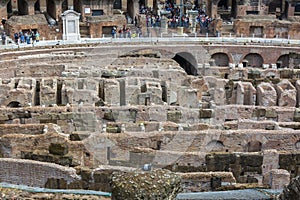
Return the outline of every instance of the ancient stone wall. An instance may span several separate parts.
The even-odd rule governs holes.
[[[27,160],[22,160],[6,158],[0,158],[0,163],[1,169],[0,179],[1,181],[16,184],[21,184],[30,186],[41,187],[45,187],[47,180],[52,178],[63,179],[69,183],[79,179],[79,175],[76,175],[76,171],[73,169],[50,163],[39,162],[35,161]]]

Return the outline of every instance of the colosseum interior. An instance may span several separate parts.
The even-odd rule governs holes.
[[[300,44],[289,42],[300,38],[299,25],[300,5],[298,1],[264,1],[209,0],[191,2],[205,9],[214,20],[210,37],[220,33],[222,37],[229,36],[229,42],[195,41],[173,39],[167,42],[157,40],[133,42],[116,39],[101,43],[40,45],[12,48],[0,47],[0,169],[0,182],[52,189],[79,189],[111,193],[113,189],[112,176],[116,172],[129,174],[148,165],[155,169],[163,169],[180,178],[181,193],[188,193],[221,190],[261,188],[279,192],[300,174],[300,79]],[[159,10],[161,2],[128,0],[104,1],[21,0],[16,1],[6,0],[0,5],[0,13],[7,20],[2,29],[12,38],[14,32],[32,30],[40,32],[44,40],[57,41],[62,39],[63,22],[61,16],[64,11],[71,9],[80,14],[80,33],[83,38],[97,38],[109,33],[112,27],[127,24],[125,15],[131,17],[138,16],[142,28],[146,27],[145,17],[138,12],[142,4]],[[286,43],[256,42],[255,37],[266,38],[283,38]],[[247,42],[239,43],[230,38],[244,36],[253,37]],[[289,191],[297,188],[298,182],[292,181]],[[285,189],[280,198],[286,195]]]

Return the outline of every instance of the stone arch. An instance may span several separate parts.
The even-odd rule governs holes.
[[[17,108],[21,107],[21,106],[20,102],[16,101],[12,101],[6,106],[12,108]]]
[[[223,151],[223,150],[225,146],[222,141],[218,140],[214,140],[210,141],[206,146],[206,150],[207,149],[210,151]]]
[[[28,15],[29,12],[28,5],[27,1],[23,0],[18,0],[18,14],[21,15]]]
[[[229,58],[227,54],[226,53],[218,52],[220,53],[215,53],[210,57],[213,59],[214,59],[216,66],[225,67],[227,67],[229,63]]]
[[[283,54],[285,55],[281,55],[277,60],[276,63],[278,68],[284,68],[289,66],[289,54]]]
[[[256,140],[251,140],[253,141],[250,141],[246,144],[245,149],[246,152],[258,152],[262,150],[262,144],[261,142]]]
[[[256,53],[250,53],[246,55],[243,60],[247,60],[248,61],[247,66],[252,67],[258,67],[258,68],[262,67],[262,65],[264,61],[263,62],[263,58],[260,54]]]
[[[198,75],[198,66],[196,58],[190,53],[188,52],[180,52],[176,54],[173,59],[185,70],[188,75],[194,75],[194,76]]]

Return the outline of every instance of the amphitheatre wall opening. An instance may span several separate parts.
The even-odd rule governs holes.
[[[198,66],[196,58],[190,53],[188,52],[180,52],[176,54],[173,59],[183,68],[188,75],[192,75],[197,76],[198,74]]]
[[[264,61],[262,56],[260,54],[256,53],[250,53],[246,55],[243,60],[246,60],[247,62],[247,67],[252,67],[261,68],[263,64]]]
[[[211,56],[211,57],[214,61],[216,66],[223,67],[227,67],[229,63],[229,58],[227,54],[225,53],[216,53]]]

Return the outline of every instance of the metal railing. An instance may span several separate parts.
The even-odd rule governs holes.
[[[153,34],[152,30],[147,34],[137,35],[134,37],[121,37],[112,38],[111,35],[104,35],[100,38],[82,38],[79,40],[70,41],[57,39],[53,40],[41,40],[32,44],[17,44],[9,39],[6,41],[12,41],[7,43],[4,45],[0,45],[0,49],[29,48],[27,47],[44,46],[62,45],[75,44],[81,44],[104,43],[142,43],[161,42],[165,43],[180,42],[188,42],[198,44],[200,43],[239,44],[266,45],[300,45],[300,40],[298,40],[287,38],[281,38],[277,37],[273,38],[260,37],[256,37],[253,35],[249,37],[242,35],[238,37],[237,36],[215,37],[211,37],[207,34],[201,35],[198,33],[185,33],[181,34],[177,32],[165,32],[161,30],[163,28],[157,28],[155,35]]]

